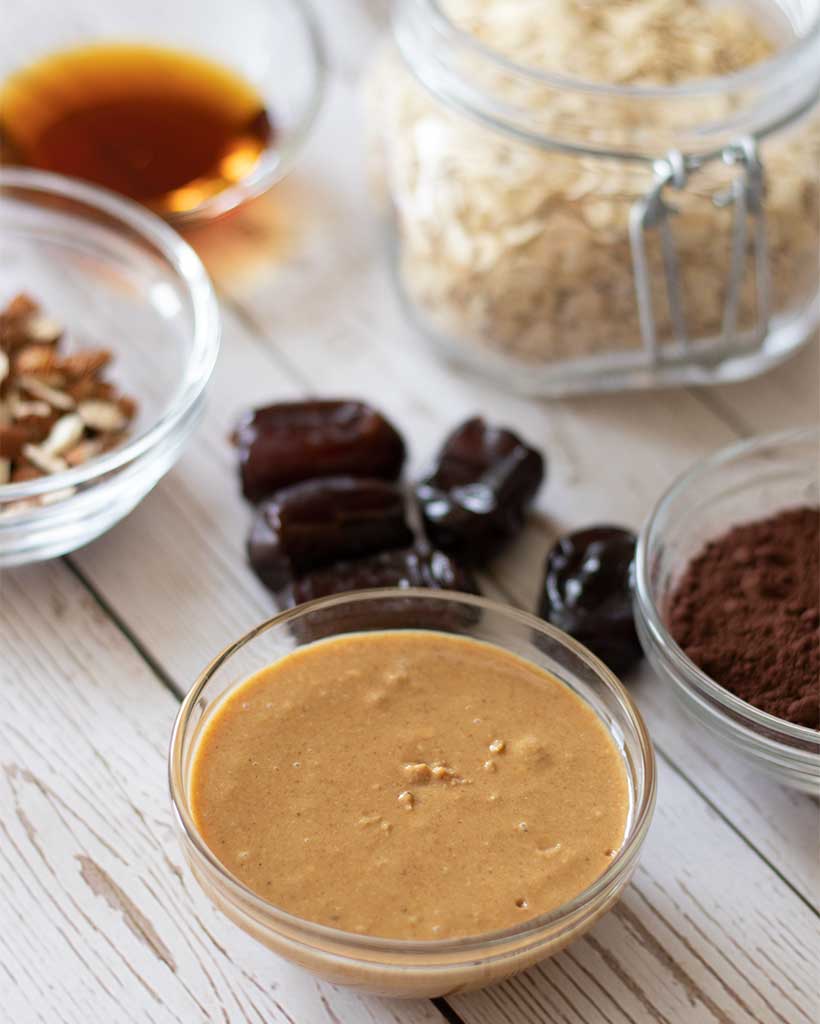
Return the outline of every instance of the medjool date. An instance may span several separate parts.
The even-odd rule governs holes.
[[[344,561],[307,573],[292,582],[280,596],[284,607],[290,607],[316,598],[349,591],[380,587],[415,587],[454,590],[475,594],[480,593],[477,583],[470,570],[460,565],[445,553],[419,546],[414,546],[398,550],[389,550],[361,559]]]
[[[292,583],[278,596],[281,607],[292,607],[315,598],[379,587],[391,588],[395,596],[381,596],[375,601],[341,602],[336,606],[309,611],[292,623],[292,630],[302,643],[342,633],[376,629],[427,629],[466,632],[480,620],[482,610],[474,606],[430,599],[407,601],[407,587],[420,587],[432,590],[458,590],[469,593],[478,593],[478,587],[471,573],[442,552],[431,550],[426,546],[415,547],[385,552],[358,560],[341,562],[309,573]]]
[[[434,546],[472,563],[479,563],[494,553],[499,546],[523,528],[526,509],[536,493],[544,477],[544,461],[540,453],[529,447],[514,433],[506,429],[490,426],[479,416],[462,423],[445,441],[432,474],[417,485],[416,494],[420,506],[427,535]]]
[[[632,608],[636,535],[628,530],[612,526],[597,526],[573,533],[559,540],[547,555],[539,612],[541,617],[568,633],[591,650],[616,673],[624,672],[640,659],[642,652],[635,629]]]
[[[405,455],[404,442],[393,426],[377,411],[364,402],[343,400],[313,400],[276,404],[250,411],[240,421],[233,437],[238,447],[243,494],[251,501],[257,502],[281,488],[311,478],[343,474],[392,480],[400,475]]]
[[[404,503],[400,490],[394,485],[382,480],[339,476],[305,481],[282,489],[259,505],[248,539],[249,561],[262,582],[277,592],[304,572],[342,559],[353,558],[396,547],[405,547],[412,543],[413,535],[405,520]]]

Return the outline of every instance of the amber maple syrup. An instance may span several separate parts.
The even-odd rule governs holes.
[[[0,88],[0,157],[4,163],[24,164],[81,178],[114,189],[166,215],[189,211],[249,174],[272,139],[272,123],[260,97],[249,84],[231,70],[192,54],[144,45],[108,44],[95,45],[53,54],[13,74]]]

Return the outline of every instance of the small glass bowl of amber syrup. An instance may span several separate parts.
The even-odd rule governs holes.
[[[82,179],[128,196],[179,226],[211,219],[266,191],[287,173],[308,136],[319,109],[324,79],[324,62],[318,26],[310,9],[302,0],[176,0],[171,4],[148,0],[133,4],[100,5],[93,0],[45,0],[35,20],[26,15],[25,4],[10,8],[0,44],[0,165],[18,164]]]

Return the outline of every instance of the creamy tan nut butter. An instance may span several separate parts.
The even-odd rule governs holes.
[[[339,637],[311,644],[265,668],[231,690],[205,721],[193,758],[190,781],[193,817],[206,843],[230,872],[270,903],[304,919],[363,934],[404,939],[441,939],[478,934],[515,925],[555,908],[579,894],[603,872],[623,841],[629,806],[629,790],[623,761],[603,723],[567,686],[533,664],[487,643],[428,631],[387,631]]]

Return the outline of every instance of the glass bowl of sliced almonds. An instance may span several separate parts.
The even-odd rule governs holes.
[[[198,419],[219,346],[219,311],[206,273],[194,251],[155,215],[106,191],[57,175],[5,167],[0,176],[0,568],[62,555],[96,538],[130,512],[175,462]]]

